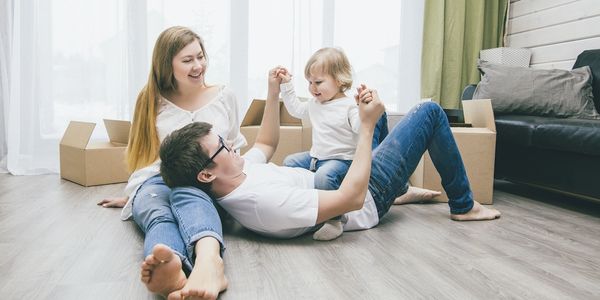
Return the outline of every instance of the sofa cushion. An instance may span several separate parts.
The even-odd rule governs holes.
[[[595,106],[596,110],[600,113],[600,49],[595,49],[593,50],[588,50],[584,51],[578,56],[573,68],[574,69],[584,66],[589,66],[592,72],[593,81],[592,84]]]
[[[600,121],[596,120],[574,119],[564,119],[533,116],[511,115],[501,115],[496,117],[497,141],[497,145],[504,145],[508,144],[517,145],[521,147],[532,147],[590,155],[600,155]]]
[[[473,96],[474,99],[492,99],[493,111],[498,114],[517,114],[556,117],[572,117],[596,119],[600,119],[600,115],[595,111],[591,83],[591,69],[587,66],[570,71],[555,69],[551,70],[535,69],[495,64],[479,60],[478,67],[484,76],[477,86]]]
[[[552,119],[547,122],[539,123],[534,131],[533,136],[532,144],[537,147],[541,148],[565,151],[591,155],[600,155],[600,121],[596,120],[570,119]]]
[[[495,120],[497,135],[497,144],[511,144],[526,147],[532,146],[533,134],[539,123],[546,121],[547,118],[535,116],[515,115],[497,115]]]

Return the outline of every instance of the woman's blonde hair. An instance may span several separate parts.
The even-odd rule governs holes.
[[[344,92],[352,87],[352,69],[348,59],[343,50],[336,48],[322,48],[315,52],[309,59],[305,67],[305,77],[309,78],[312,71],[319,70],[326,74],[330,75],[341,84],[341,91]]]
[[[161,95],[177,90],[177,82],[173,74],[173,67],[172,63],[175,56],[186,46],[193,42],[198,41],[206,58],[206,52],[202,40],[198,35],[188,28],[179,26],[175,26],[164,30],[159,36],[153,49],[152,64],[147,83],[140,92],[137,98],[129,140],[127,151],[127,162],[129,173],[151,164],[158,158],[160,144],[156,124],[156,118],[158,113],[159,103]]]

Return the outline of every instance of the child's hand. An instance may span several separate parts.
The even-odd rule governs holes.
[[[282,79],[281,80],[281,83],[286,83],[291,81],[292,76],[288,71],[288,70],[284,68],[280,68],[277,74],[278,78]]]
[[[358,94],[354,96],[356,101],[359,106],[359,115],[363,126],[366,125],[374,127],[377,122],[385,110],[385,107],[379,98],[377,91],[372,89],[368,89],[363,83],[357,89]]]
[[[360,86],[355,89],[357,89],[357,93],[354,96],[355,100],[357,105],[359,105],[360,101],[359,97],[363,91],[367,90],[367,88],[365,84],[361,84]]]

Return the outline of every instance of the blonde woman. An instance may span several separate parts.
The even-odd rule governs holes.
[[[193,122],[207,122],[212,124],[215,132],[229,141],[233,149],[238,149],[246,144],[245,138],[240,134],[237,102],[232,92],[223,85],[206,85],[205,78],[208,61],[204,45],[200,37],[190,29],[183,27],[170,27],[160,34],[154,47],[151,69],[147,83],[138,95],[127,153],[128,168],[132,173],[125,190],[126,197],[104,199],[98,203],[104,207],[124,207],[121,216],[123,220],[132,218],[145,234],[144,249],[144,259],[141,269],[141,278],[150,291],[166,297],[180,297],[190,295],[202,295],[206,298],[216,298],[227,286],[222,259],[223,243],[221,221],[210,196],[194,187],[182,187],[171,190],[165,184],[159,173],[160,163],[158,153],[161,141],[173,131]],[[178,268],[177,276],[173,276],[173,268]]]

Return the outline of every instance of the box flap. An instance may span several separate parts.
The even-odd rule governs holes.
[[[288,112],[283,102],[280,102],[280,124],[283,126],[300,126],[303,124],[302,120],[294,117]]]
[[[60,142],[61,145],[65,145],[70,146],[76,148],[85,149],[88,143],[96,124],[87,122],[71,121],[68,126]]]
[[[492,131],[496,133],[496,128],[495,124],[494,115],[491,103],[491,99],[479,99],[477,100],[468,100],[462,101],[465,123],[470,123],[474,127],[482,127],[487,128]]]
[[[251,103],[242,121],[241,126],[243,126],[260,125],[262,120],[264,109],[266,102],[265,100],[254,99]]]
[[[130,121],[118,120],[103,119],[109,138],[112,143],[124,144],[124,145],[128,144],[128,141],[131,124]]]

